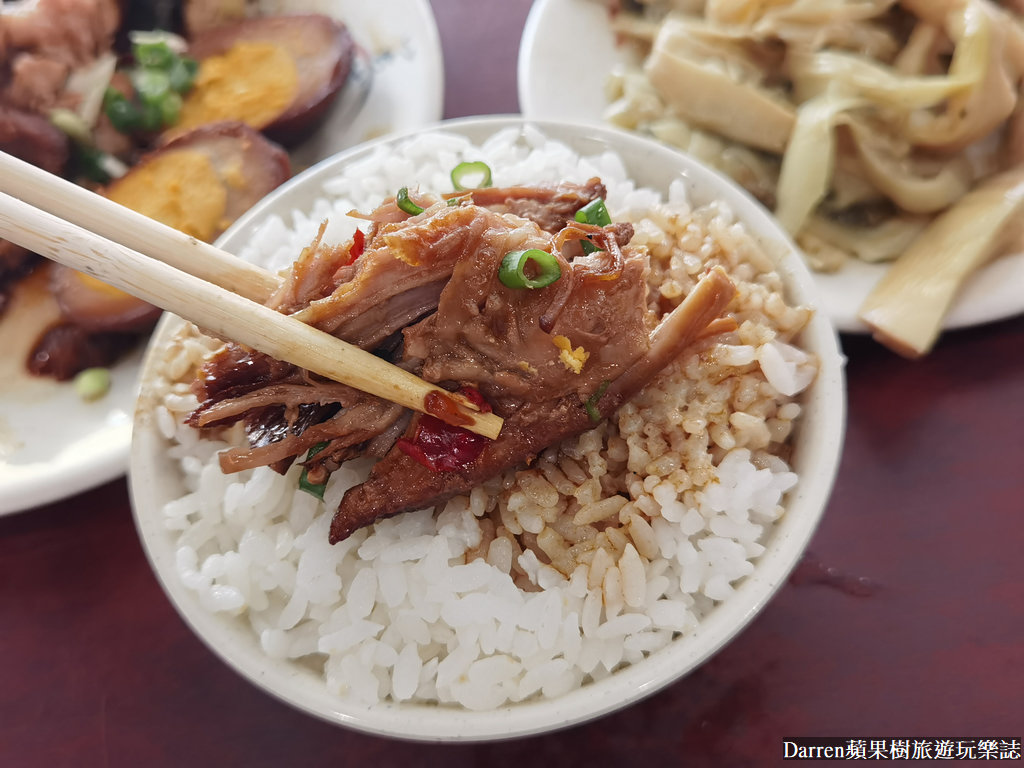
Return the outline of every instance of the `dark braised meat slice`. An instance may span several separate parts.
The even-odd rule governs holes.
[[[403,414],[400,407],[341,384],[324,380],[296,367],[230,342],[203,365],[192,388],[201,403],[186,422],[197,428],[215,428],[243,421],[249,446],[223,452],[219,457],[222,470],[230,473],[267,464],[283,474],[297,456],[304,455],[315,445],[325,442],[329,445],[317,454],[318,463],[331,462],[333,469],[352,453],[350,449],[389,431]]]
[[[230,104],[217,104],[211,109],[200,102],[195,109],[188,95],[182,111],[182,122],[189,127],[218,120],[244,120],[272,140],[291,148],[308,138],[325,120],[333,103],[349,76],[355,52],[355,43],[345,25],[331,16],[317,13],[289,13],[237,19],[205,30],[190,39],[188,54],[201,62],[215,56],[222,56],[238,45],[272,45],[294,68],[296,83],[289,101],[273,114],[257,119],[235,111]],[[243,74],[238,89],[249,88]]]
[[[211,410],[225,401],[236,399],[283,382],[296,380],[298,369],[289,363],[278,361],[264,354],[255,352],[235,343],[228,343],[212,356],[202,365],[191,389],[201,404],[189,417],[188,423],[195,427],[216,425],[226,417],[221,415],[214,419],[209,415]],[[226,409],[220,406],[221,413]]]
[[[78,372],[90,367],[107,367],[138,342],[138,337],[134,334],[110,332],[92,333],[74,324],[61,323],[46,330],[32,349],[26,364],[28,371],[35,375],[51,377],[63,381],[73,378]]]
[[[500,213],[511,213],[530,220],[549,233],[555,234],[574,221],[575,213],[592,201],[606,196],[606,188],[598,178],[593,178],[582,184],[565,182],[553,185],[498,187],[471,190],[473,203]]]
[[[105,285],[95,278],[60,264],[48,264],[49,286],[60,308],[63,319],[68,323],[76,325],[89,333],[117,332],[141,335],[149,332],[160,317],[161,310],[131,295]]]
[[[260,199],[291,177],[291,162],[285,151],[245,124],[236,122],[220,122],[198,127],[181,134],[145,154],[129,171],[106,186],[102,194],[114,201],[195,237],[211,242]],[[180,170],[195,167],[204,169],[193,177]],[[197,205],[193,201],[202,201],[206,206]]]
[[[61,174],[68,160],[69,154],[69,142],[67,136],[57,128],[46,118],[0,104],[0,150],[55,174]]]
[[[332,521],[329,540],[334,544],[348,537],[352,532],[381,518],[438,504],[458,494],[468,492],[474,486],[510,467],[525,464],[546,447],[591,428],[596,424],[579,396],[567,395],[549,400],[528,402],[506,414],[502,432],[496,440],[483,442],[478,456],[456,469],[444,470],[431,469],[398,446],[372,468],[369,479],[345,493]],[[650,337],[650,344],[644,355],[630,365],[627,371],[611,382],[600,396],[595,395],[590,404],[600,418],[607,417],[714,324],[733,297],[735,288],[721,269],[708,273],[677,308],[661,321]]]

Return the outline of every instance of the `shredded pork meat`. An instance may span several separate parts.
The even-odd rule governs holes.
[[[525,398],[512,407],[508,399],[504,425],[498,439],[484,443],[480,456],[454,471],[438,471],[428,468],[399,447],[393,448],[384,459],[373,466],[369,479],[346,493],[332,520],[329,539],[334,543],[343,540],[356,530],[380,518],[433,505],[466,491],[509,467],[527,463],[548,446],[592,428],[596,422],[610,415],[706,330],[720,315],[734,295],[734,286],[721,269],[708,274],[678,307],[658,326],[644,355],[623,367],[603,392],[594,392],[588,404],[573,395],[537,400]],[[421,421],[424,417],[416,416],[413,422]]]
[[[298,459],[312,478],[322,478],[355,455],[382,456],[367,481],[346,493],[331,525],[332,543],[380,517],[436,504],[506,469],[526,462],[550,444],[585,430],[617,408],[699,335],[715,328],[735,289],[722,271],[711,272],[677,309],[659,321],[647,293],[647,250],[628,245],[633,229],[628,223],[601,227],[574,222],[575,211],[605,191],[598,179],[585,184],[480,191],[446,200],[416,194],[414,200],[426,209],[414,216],[401,211],[390,201],[363,217],[372,220],[369,230],[336,247],[322,244],[322,232],[301,255],[268,305],[387,358],[428,380],[473,397],[505,419],[502,433],[492,441],[317,376],[230,343],[204,365],[193,388],[201,403],[188,422],[199,429],[212,429],[243,422],[249,445],[223,452],[220,465],[226,473],[266,464],[282,472]],[[505,253],[535,248],[551,253],[561,276],[547,288],[511,289],[498,278]],[[585,254],[580,242],[589,242],[597,249]]]

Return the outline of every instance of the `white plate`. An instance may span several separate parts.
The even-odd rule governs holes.
[[[599,122],[606,107],[605,86],[608,75],[617,64],[629,63],[629,52],[617,44],[608,22],[607,4],[601,0],[537,0],[531,8],[521,42],[518,65],[519,103],[524,116],[533,119],[558,119]],[[975,325],[1009,317],[1024,312],[1024,256],[1024,252],[1000,258],[978,273],[965,286],[945,320],[946,329]],[[816,274],[825,310],[841,332],[865,333],[868,329],[857,317],[858,308],[885,270],[884,266],[852,262],[837,274]],[[572,41],[573,51],[567,51],[566,41]]]
[[[6,342],[0,346],[0,515],[16,512],[64,498],[122,475],[127,469],[141,350],[114,366],[112,391],[99,402],[84,404],[70,385],[32,378],[23,373],[20,356]],[[265,0],[262,7],[269,12],[295,10],[324,12],[342,19],[365,52],[323,129],[294,154],[296,170],[347,147],[388,132],[404,132],[440,120],[443,107],[443,62],[436,24],[427,0],[391,0],[387,5],[359,0]]]

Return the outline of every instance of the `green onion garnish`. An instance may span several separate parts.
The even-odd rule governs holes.
[[[81,175],[90,180],[100,184],[107,184],[115,177],[108,169],[107,164],[114,159],[109,155],[89,145],[73,144],[72,149],[72,155],[77,171],[77,175]]]
[[[160,101],[159,110],[163,125],[173,125],[178,121],[183,103],[182,97],[178,93],[170,92]]]
[[[308,478],[308,470],[304,467],[299,479],[298,487],[302,490],[322,500],[323,500],[326,482],[318,484],[311,483]],[[327,447],[328,441],[322,441],[312,446],[309,450],[305,460],[307,461]]]
[[[551,253],[538,249],[530,249],[519,251],[512,251],[506,254],[502,260],[498,273],[499,280],[507,287],[517,289],[527,288],[532,289],[545,287],[558,280],[561,276],[561,269],[556,259]],[[528,267],[534,276],[527,274]]]
[[[598,412],[597,404],[606,391],[610,383],[610,380],[603,380],[599,386],[591,396],[585,403],[584,406],[591,420],[596,423],[602,419],[599,410]]]
[[[193,59],[178,57],[168,71],[168,75],[171,88],[179,94],[183,94],[190,90],[194,82],[197,75],[199,66],[197,61]]]
[[[575,220],[580,223],[585,223],[603,227],[611,224],[612,222],[606,206],[602,198],[597,198],[578,210],[575,215]],[[592,253],[601,250],[587,240],[580,240],[584,253]]]
[[[491,186],[492,180],[491,170],[487,164],[481,161],[460,162],[451,172],[451,180],[455,190],[460,191],[471,189],[480,189]],[[468,184],[466,180],[471,180],[475,176],[481,177],[477,184]]]
[[[164,41],[133,43],[133,56],[141,67],[168,70],[179,57]]]
[[[49,119],[52,124],[64,133],[76,143],[90,145],[92,141],[91,131],[89,126],[77,112],[63,108],[55,108],[49,112]]]
[[[575,215],[575,221],[582,223],[586,223],[598,226],[606,226],[612,223],[611,219],[604,201],[602,198],[596,198],[589,203],[578,210]]]
[[[424,209],[413,202],[409,197],[407,187],[402,187],[398,192],[396,196],[396,201],[399,208],[403,211],[412,215],[416,215],[422,213]]]
[[[141,109],[115,88],[107,87],[103,99],[103,110],[116,130],[123,133],[129,133],[135,130],[141,123]]]
[[[139,68],[132,71],[132,83],[141,100],[145,102],[156,102],[163,98],[170,90],[170,78],[166,71],[150,68]]]
[[[136,43],[133,47],[135,65],[129,73],[135,92],[135,98],[129,98],[109,86],[104,94],[103,106],[104,112],[117,130],[123,133],[130,133],[141,130],[155,132],[175,123],[179,119],[183,95],[192,87],[198,70],[198,64],[195,60],[180,56],[165,42]]]
[[[111,388],[111,377],[110,372],[107,368],[95,367],[85,369],[78,373],[72,381],[77,394],[85,401],[90,402],[102,398]]]

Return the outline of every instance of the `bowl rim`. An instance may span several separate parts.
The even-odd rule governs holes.
[[[155,513],[174,480],[153,461],[163,441],[148,408],[147,382],[159,364],[163,339],[185,324],[177,316],[164,315],[146,351],[135,418],[129,484],[133,515],[147,559],[177,613],[205,645],[238,674],[281,701],[318,718],[370,734],[418,742],[478,742],[518,738],[572,727],[622,709],[675,683],[728,644],[770,601],[802,556],[825,511],[839,467],[846,427],[844,362],[836,332],[824,313],[817,310],[803,333],[804,347],[817,354],[822,368],[805,402],[793,464],[814,461],[815,472],[803,475],[788,496],[787,513],[777,522],[751,574],[735,587],[735,593],[701,620],[698,635],[688,634],[642,660],[553,699],[533,699],[480,713],[452,706],[386,702],[371,706],[345,701],[328,692],[322,676],[296,662],[272,660],[261,651],[256,633],[231,617],[204,611],[195,595],[176,578],[173,541]],[[687,180],[688,187],[714,190],[756,239],[780,243],[784,249],[779,266],[792,300],[819,308],[817,289],[794,244],[765,209],[735,183],[691,157],[646,138],[609,127],[585,123],[525,119],[516,114],[443,120],[423,129],[384,136],[343,151],[303,171],[255,205],[223,234],[217,244],[230,250],[252,224],[282,202],[298,197],[321,177],[384,146],[427,131],[486,136],[507,128],[537,128],[548,138],[576,143],[597,142],[617,152],[632,175],[646,176],[633,168],[640,158],[659,163]]]

